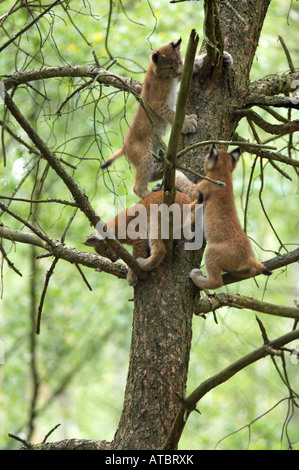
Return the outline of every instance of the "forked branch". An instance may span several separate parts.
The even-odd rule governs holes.
[[[24,130],[45,159],[69,189],[75,201],[80,209],[86,216],[90,223],[95,227],[98,223],[102,223],[99,216],[95,212],[90,203],[87,197],[81,190],[78,185],[64,168],[57,157],[52,153],[43,140],[42,140],[19,110],[8,93],[5,93],[5,104],[7,108]],[[107,243],[109,243],[111,247],[118,255],[140,278],[144,278],[145,274],[135,259],[122,245],[116,238],[114,239],[107,239]]]
[[[181,405],[173,424],[167,439],[163,446],[163,450],[172,450],[176,449],[188,418],[191,412],[195,410],[198,402],[211,390],[215,388],[219,385],[225,382],[242,370],[261,359],[272,354],[272,352],[299,338],[299,330],[295,330],[284,335],[272,341],[271,341],[231,364],[220,372],[209,378],[203,382],[188,396],[181,400]]]
[[[43,240],[37,235],[33,233],[19,231],[10,229],[0,225],[0,237],[11,241],[37,246],[47,251],[52,256],[69,262],[73,264],[80,264],[84,266],[111,274],[119,278],[126,278],[127,272],[127,268],[125,265],[118,263],[113,263],[109,260],[93,253],[79,250],[67,246],[63,243],[53,241],[52,239],[50,244]]]

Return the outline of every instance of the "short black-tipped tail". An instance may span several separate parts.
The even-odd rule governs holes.
[[[262,272],[263,274],[268,276],[273,274],[272,273],[272,272],[268,270],[265,268]]]
[[[104,169],[108,167],[118,158],[123,155],[124,155],[124,149],[122,146],[120,149],[115,152],[101,165],[100,166],[101,169]]]
[[[108,167],[112,164],[112,161],[108,160],[106,161],[101,165],[100,166],[101,169],[104,169]]]
[[[204,200],[204,195],[202,191],[200,190],[198,190],[198,204],[203,204]]]
[[[250,261],[251,268],[252,267],[256,269],[258,273],[261,273],[268,276],[272,274],[272,272],[267,269],[266,268],[264,264],[258,261],[253,257],[252,257]]]

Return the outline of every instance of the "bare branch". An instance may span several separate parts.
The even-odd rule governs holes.
[[[23,243],[37,246],[47,251],[52,256],[63,259],[73,264],[81,264],[87,267],[108,273],[114,275],[119,278],[126,278],[126,276],[128,271],[125,265],[118,263],[113,263],[107,259],[89,252],[77,250],[69,247],[62,243],[52,241],[51,246],[34,234],[10,229],[0,225],[0,238],[4,238],[8,240]]]
[[[260,116],[255,112],[251,110],[240,110],[238,114],[252,121],[262,129],[267,132],[271,134],[279,135],[283,135],[295,132],[299,130],[299,121],[288,121],[285,123],[279,125],[270,123],[266,121]]]
[[[176,449],[180,438],[183,431],[189,415],[196,407],[198,401],[210,391],[219,385],[227,381],[232,377],[245,368],[263,358],[271,354],[272,349],[277,350],[286,344],[299,338],[299,330],[295,330],[280,337],[270,342],[255,350],[231,364],[220,372],[201,383],[189,396],[183,399],[179,410],[173,424],[167,439],[163,446],[163,450],[171,450]]]
[[[37,316],[35,333],[38,334],[40,333],[41,318],[43,307],[44,302],[50,279],[54,272],[56,264],[57,264],[59,258],[55,258],[46,274],[46,277],[41,296],[40,302],[38,306]]]
[[[244,102],[244,107],[258,105],[299,109],[299,105],[298,100],[293,97],[279,96],[280,95],[284,95],[294,93],[292,86],[299,78],[299,71],[298,71],[287,74],[277,75],[268,77],[251,83],[249,86],[244,92],[245,97]]]
[[[266,96],[258,94],[255,95],[247,96],[245,106],[270,106],[280,108],[299,109],[299,103],[291,97],[277,96]]]
[[[3,258],[6,262],[9,267],[10,268],[14,270],[20,277],[22,277],[22,273],[18,270],[10,260],[8,257],[8,256],[2,245],[1,240],[0,241],[0,252]]]
[[[257,155],[261,158],[265,158],[265,159],[277,161],[294,167],[299,167],[299,161],[285,156],[280,153],[269,152],[262,147],[257,147],[257,146],[250,143],[244,139],[236,133],[235,132],[234,136],[237,140],[242,142],[242,145],[243,149],[249,153]]]
[[[177,158],[178,159],[180,158],[187,153],[199,147],[204,146],[216,144],[224,146],[236,146],[245,147],[249,146],[253,149],[270,149],[275,150],[278,148],[271,146],[262,144],[250,143],[244,139],[239,137],[235,140],[230,141],[218,140],[211,140],[199,142],[196,143],[187,147],[178,153]]]
[[[195,308],[195,314],[199,315],[208,313],[224,306],[243,308],[264,313],[267,314],[281,317],[292,318],[299,321],[299,309],[277,305],[262,301],[252,298],[236,294],[220,293],[218,294],[208,295],[199,301],[199,305]]]
[[[205,57],[203,65],[201,69],[201,76],[205,76],[209,74],[212,68],[214,68],[216,74],[221,74],[223,65],[221,58],[223,54],[224,47],[223,38],[221,27],[218,5],[216,0],[204,0],[204,9],[205,17],[204,28],[207,56]]]
[[[247,97],[246,104],[250,104],[253,96],[257,95],[268,96],[268,97],[283,94],[292,93],[292,84],[295,80],[299,80],[299,71],[290,73],[270,76],[253,82],[249,85],[248,89],[248,93]]]
[[[102,223],[99,216],[95,212],[90,203],[87,197],[80,189],[78,185],[62,166],[59,160],[50,150],[21,113],[7,92],[5,95],[5,103],[8,109],[30,138],[52,168],[62,180],[68,188],[81,211],[84,213],[92,225],[96,227],[97,223]],[[140,278],[144,278],[145,274],[135,259],[122,245],[116,238],[112,239],[107,239],[107,243],[111,244],[111,247],[119,256]]]
[[[193,71],[193,66],[198,45],[199,37],[195,30],[192,30],[189,38],[180,87],[178,95],[174,120],[164,161],[164,202],[169,206],[173,204],[175,200],[176,189],[175,186],[175,174],[177,159],[177,154],[181,138],[182,130],[186,113],[187,102],[191,86]],[[173,243],[172,236],[170,235],[169,239],[164,241],[167,253],[169,255],[171,255]],[[169,224],[169,234],[173,233],[172,225],[173,221],[170,217]]]
[[[66,205],[73,207],[77,207],[77,204],[66,200],[57,199],[55,198],[51,198],[40,200],[36,200],[21,198],[12,197],[4,196],[0,196],[0,199],[3,199],[11,201],[27,202],[31,204],[48,203],[56,203]]]
[[[174,202],[175,192],[175,171],[177,158],[177,154],[181,138],[181,134],[184,122],[186,111],[187,102],[189,95],[193,72],[193,66],[197,49],[199,38],[195,30],[192,30],[190,35],[185,58],[184,66],[177,102],[175,116],[171,131],[169,142],[166,154],[166,159],[170,164],[166,169],[164,176],[164,194],[168,193],[168,195],[163,197],[165,202],[170,205]]]
[[[282,36],[279,35],[278,38],[284,50],[288,63],[289,67],[291,72],[295,72],[295,68],[292,60],[291,55]]]
[[[299,248],[296,249],[283,255],[280,255],[276,257],[263,262],[263,263],[268,270],[272,271],[288,265],[297,262],[299,259]],[[225,274],[224,273],[223,278],[224,285],[226,285],[237,282],[241,281],[241,279],[238,279],[229,274]]]
[[[84,65],[85,66],[73,66],[51,67],[47,67],[39,69],[35,69],[22,72],[17,72],[4,80],[3,81],[6,90],[8,91],[14,86],[28,83],[32,81],[53,78],[78,77],[79,78],[91,78],[95,81],[102,84],[112,86],[118,89],[139,94],[142,89],[142,84],[135,80],[126,78],[112,73],[101,67]]]

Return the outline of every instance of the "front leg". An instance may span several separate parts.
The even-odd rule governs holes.
[[[183,134],[194,133],[196,132],[198,126],[197,117],[194,113],[190,115],[186,115],[185,117],[183,126],[182,131]],[[175,116],[175,112],[167,105],[164,105],[160,107],[155,107],[156,112],[162,117],[170,124],[172,125],[174,121]]]
[[[146,258],[148,254],[148,243],[147,239],[138,239],[134,241],[133,246],[133,257],[136,259],[141,257],[142,258]],[[134,271],[129,268],[128,271],[127,278],[127,282],[129,286],[134,286],[136,285],[138,281],[138,277]]]
[[[195,59],[193,73],[200,73],[200,69],[201,69],[205,58],[207,54],[205,53],[198,55]],[[233,59],[231,55],[226,51],[224,51],[223,54],[223,65],[225,68],[233,65]]]

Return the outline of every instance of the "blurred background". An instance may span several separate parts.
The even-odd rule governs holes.
[[[47,258],[35,259],[44,252],[40,249],[3,240],[3,247],[18,273],[1,260],[0,341],[4,352],[0,366],[0,449],[17,449],[20,444],[7,436],[12,433],[34,442],[40,442],[53,426],[61,425],[49,439],[55,441],[67,438],[112,440],[120,417],[128,364],[131,334],[133,289],[123,280],[81,266],[86,282],[74,266],[62,260],[58,261],[45,297],[40,334],[35,334],[36,315],[47,272],[53,260]],[[192,27],[203,37],[203,20],[202,1],[170,4],[168,0],[133,1],[73,0],[67,8],[55,8],[0,54],[1,79],[15,72],[51,66],[94,64],[93,50],[100,64],[114,73],[142,81],[152,50],[181,36],[183,56]],[[14,99],[48,146],[65,162],[66,168],[87,194],[95,210],[106,221],[114,216],[118,196],[126,196],[127,206],[136,202],[136,196],[131,192],[133,172],[125,158],[119,159],[107,174],[98,167],[120,145],[136,106],[134,97],[113,88],[91,83],[64,103],[58,116],[57,111],[62,102],[80,85],[87,82],[73,79],[48,79],[17,90]],[[269,357],[251,366],[204,397],[198,407],[202,414],[192,413],[180,442],[180,449],[276,449],[299,448],[298,410],[289,399],[289,392]],[[245,223],[258,259],[265,260],[298,247],[298,174],[293,168],[278,164],[291,177],[291,181],[265,161],[257,162],[253,170],[254,157],[245,152],[234,174],[235,195],[241,222]],[[188,392],[232,362],[263,344],[254,312],[224,308],[217,311],[217,324],[210,313],[206,319],[194,317]],[[9,196],[19,187],[16,197],[28,199],[56,198],[70,200],[70,194],[48,165],[6,133],[2,134],[0,173],[0,195]],[[251,81],[290,70],[278,35],[282,36],[297,68],[299,51],[298,38],[299,4],[288,0],[272,0],[261,36],[251,75]],[[84,216],[72,207],[53,203],[36,205],[14,200],[10,207],[35,223],[53,239],[61,239],[69,221],[73,217],[66,234],[65,243],[80,250],[85,248],[82,243],[92,230]],[[274,303],[293,307],[295,299],[299,301],[299,263],[274,272],[270,279],[260,278],[223,287],[221,291],[236,292]],[[24,7],[2,20],[16,2],[8,0],[0,4],[1,43],[25,26],[33,18]],[[259,314],[271,340],[293,329],[293,321]],[[287,374],[293,389],[298,391],[298,367],[287,354],[285,358]],[[274,139],[273,143],[282,154],[288,155],[289,136]],[[249,125],[243,120],[237,131],[243,138],[255,141]],[[0,221],[11,228],[21,229],[20,223],[3,214]],[[16,134],[28,142],[27,138],[12,120],[9,124]],[[265,142],[270,136],[259,130],[260,139]],[[5,119],[5,112],[0,103],[0,120]],[[298,147],[298,135],[294,134],[293,145]],[[292,111],[292,119],[299,119],[298,111]],[[250,182],[249,201],[247,208],[247,190]],[[276,360],[283,375],[281,360]],[[288,118],[288,110],[280,112]]]

